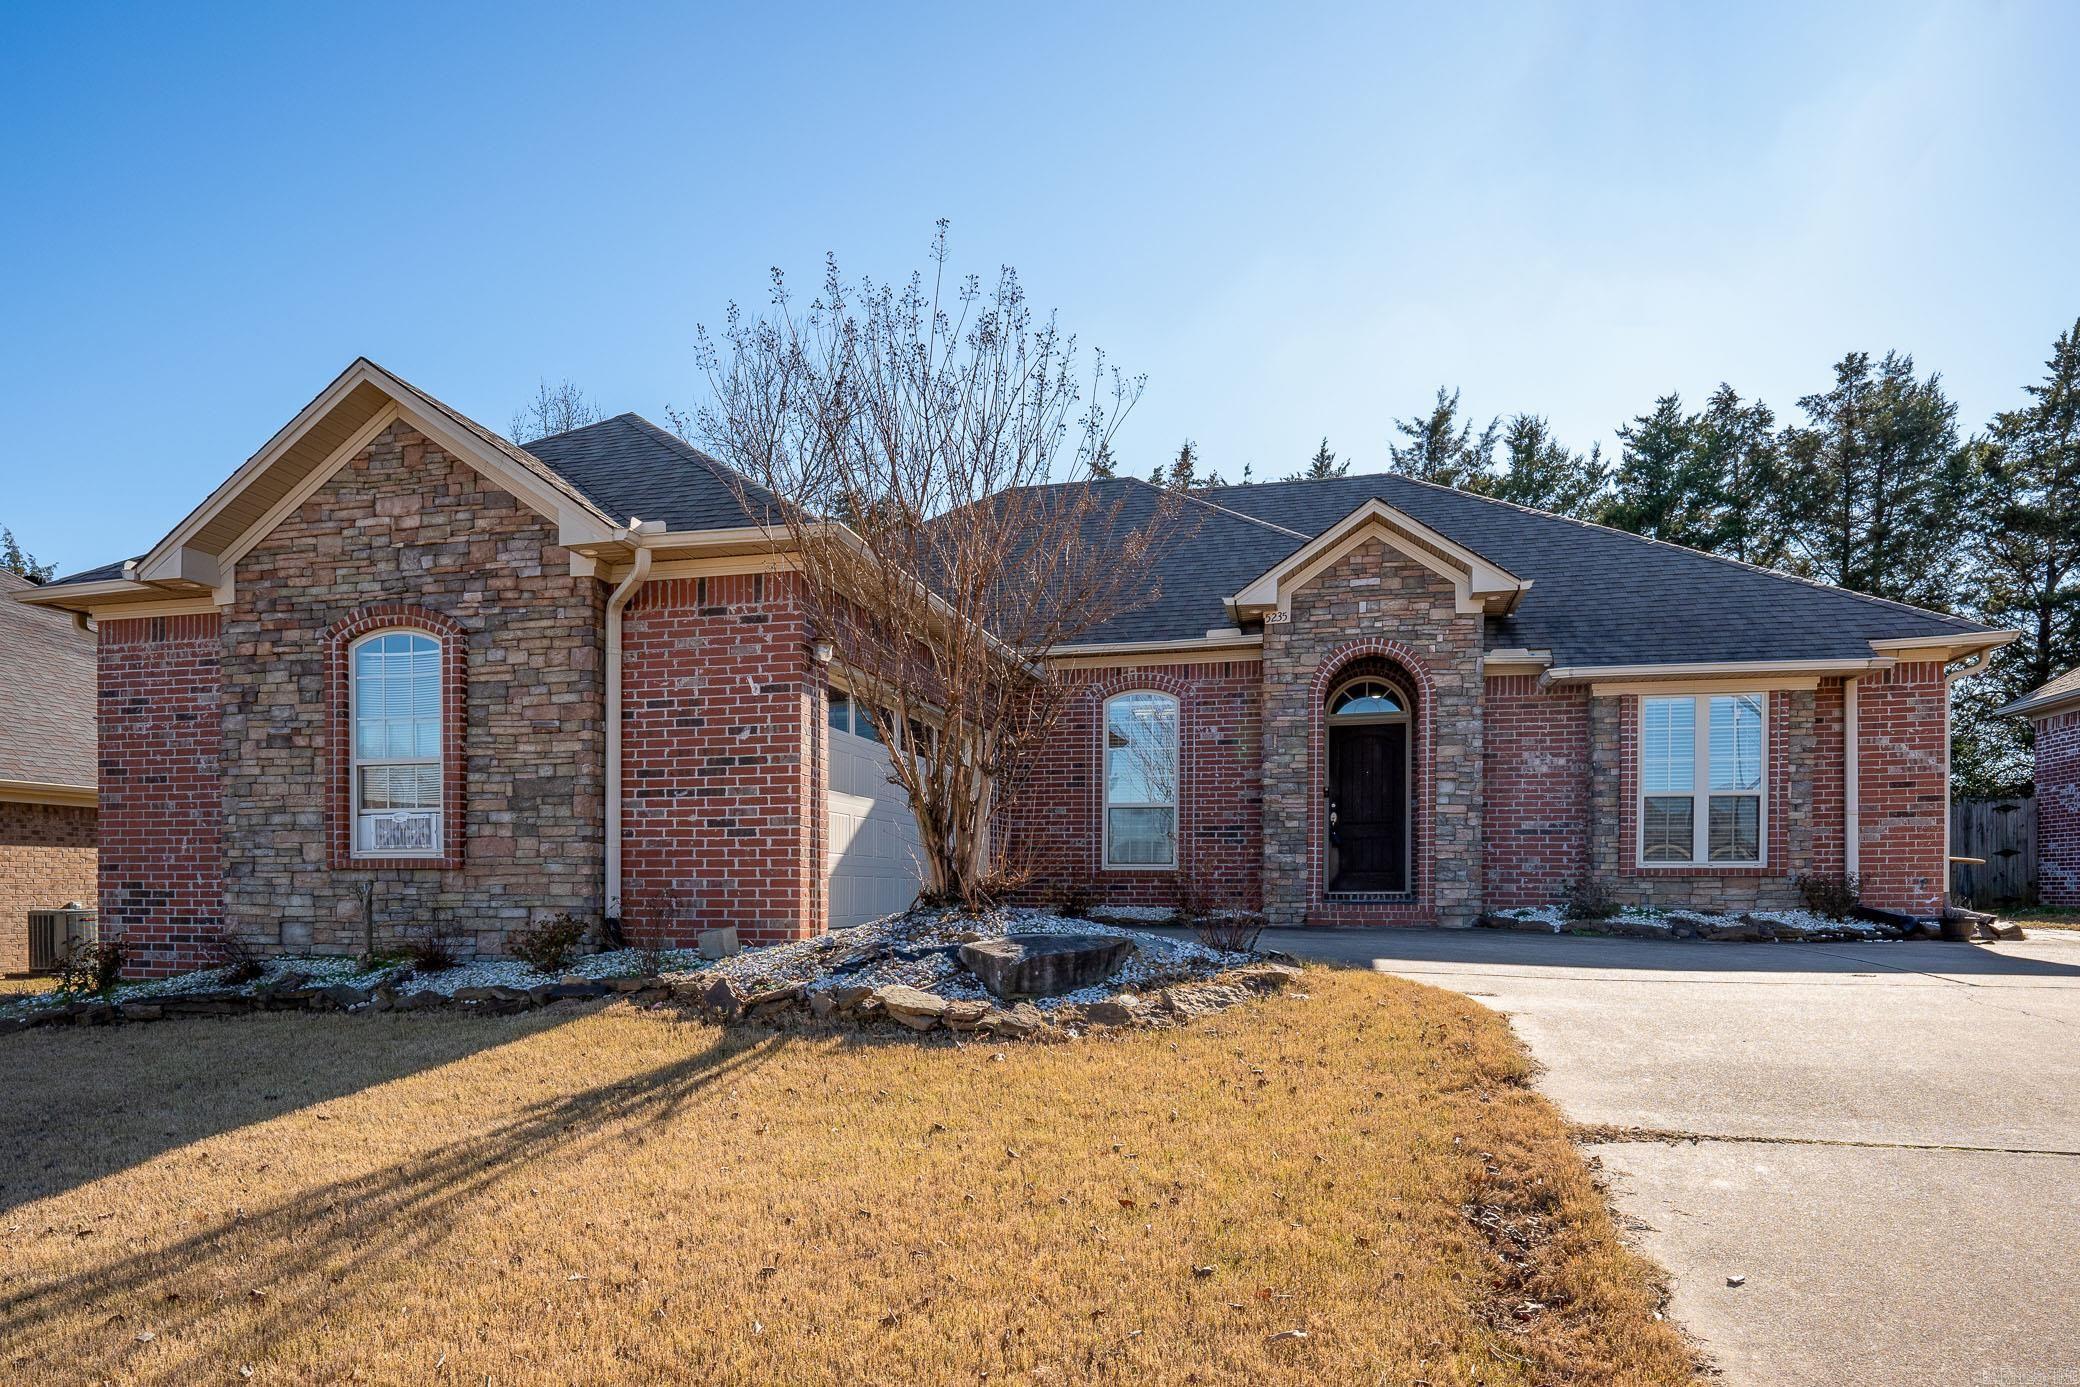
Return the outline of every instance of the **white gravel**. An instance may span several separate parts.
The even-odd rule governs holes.
[[[1259,955],[1217,951],[1191,940],[1172,939],[1104,922],[1024,908],[1008,908],[973,916],[950,910],[921,910],[887,917],[829,935],[747,951],[709,967],[748,990],[796,982],[811,990],[844,985],[877,986],[903,984],[955,999],[986,999],[990,996],[957,957],[958,944],[971,937],[991,938],[1013,933],[1096,934],[1130,939],[1136,947],[1122,968],[1101,986],[1035,1002],[1042,1009],[1093,1002],[1122,993],[1143,991],[1210,976],[1253,960]],[[886,957],[843,972],[848,963],[885,949],[922,953],[916,958]]]

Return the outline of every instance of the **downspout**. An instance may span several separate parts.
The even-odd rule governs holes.
[[[643,522],[633,519],[625,538],[635,546],[632,567],[608,598],[606,609],[606,756],[604,901],[606,917],[618,920],[622,914],[622,619],[625,606],[648,577],[653,557],[641,532]]]
[[[1844,679],[1843,698],[1844,704],[1845,812],[1844,875],[1852,877],[1860,876],[1860,742],[1858,718],[1858,676],[1849,676]]]

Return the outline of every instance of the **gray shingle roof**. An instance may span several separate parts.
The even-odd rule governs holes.
[[[69,614],[30,606],[12,600],[12,594],[34,585],[9,571],[0,573],[0,679],[0,779],[89,788],[96,784],[96,665],[94,636],[78,630]]]
[[[1194,495],[1189,525],[1153,562],[1154,599],[1086,634],[1081,643],[1104,644],[1190,639],[1233,625],[1223,600],[1370,499],[1376,498],[1532,583],[1512,615],[1487,621],[1487,647],[1550,650],[1556,666],[1869,658],[1871,640],[1985,633],[1993,629],[1959,618],[1861,595],[1638,536],[1390,474],[1217,488]],[[732,528],[752,523],[727,466],[639,416],[626,414],[531,442],[524,450],[613,520],[661,520],[673,531]],[[1143,480],[1119,478],[1077,484],[1101,489],[1101,511],[1119,501],[1127,527],[1152,514],[1161,494]],[[120,576],[121,565],[109,565],[60,580],[71,583]],[[751,487],[751,503],[779,504],[770,494]]]
[[[1211,502],[1313,537],[1374,497],[1533,583],[1511,616],[1488,621],[1487,647],[1552,650],[1555,666],[1811,659],[1868,658],[1871,640],[1988,632],[1993,629],[1959,618],[1869,597],[1608,528],[1532,510],[1390,473],[1215,489],[1204,494]],[[1298,545],[1267,536],[1258,572],[1270,567]]]
[[[1999,710],[2002,715],[2027,713],[2050,708],[2059,705],[2080,702],[2080,667],[2057,677]]]
[[[707,454],[631,412],[601,422],[529,442],[525,450],[548,465],[610,517],[625,524],[631,517],[662,521],[673,531],[731,528],[753,523],[738,497],[736,486],[746,486],[750,499],[771,501],[771,495],[747,482]]]

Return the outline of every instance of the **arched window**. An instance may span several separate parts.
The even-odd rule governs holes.
[[[1104,704],[1104,864],[1111,868],[1174,868],[1177,864],[1177,830],[1179,791],[1179,703],[1174,697],[1151,690],[1116,694]]]
[[[1405,693],[1394,683],[1378,677],[1360,677],[1339,685],[1331,695],[1327,710],[1331,717],[1342,720],[1356,720],[1361,719],[1383,721],[1405,720],[1408,716],[1409,701]]]
[[[381,857],[439,856],[444,841],[442,756],[443,716],[441,648],[438,638],[419,630],[393,629],[374,633],[354,643],[349,652],[350,716],[353,755],[351,781],[354,855]]]

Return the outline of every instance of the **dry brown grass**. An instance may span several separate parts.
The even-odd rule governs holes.
[[[2080,911],[2047,907],[2028,907],[1999,911],[2001,918],[2038,927],[2065,930],[2080,930]]]
[[[1528,1062],[1499,1018],[1454,995],[1364,973],[1309,970],[1301,997],[1274,998],[1185,1029],[1054,1046],[966,1044],[716,1027],[625,1007],[499,1021],[439,1014],[362,1018],[286,1015],[5,1037],[9,1115],[0,1137],[0,1380],[168,1382],[256,1381],[884,1383],[1670,1383],[1691,1377],[1686,1346],[1658,1320],[1653,1270],[1621,1247],[1603,1201],[1553,1110],[1524,1084]]]
[[[47,976],[24,976],[14,977],[0,976],[0,996],[51,990],[55,985],[54,980]]]

